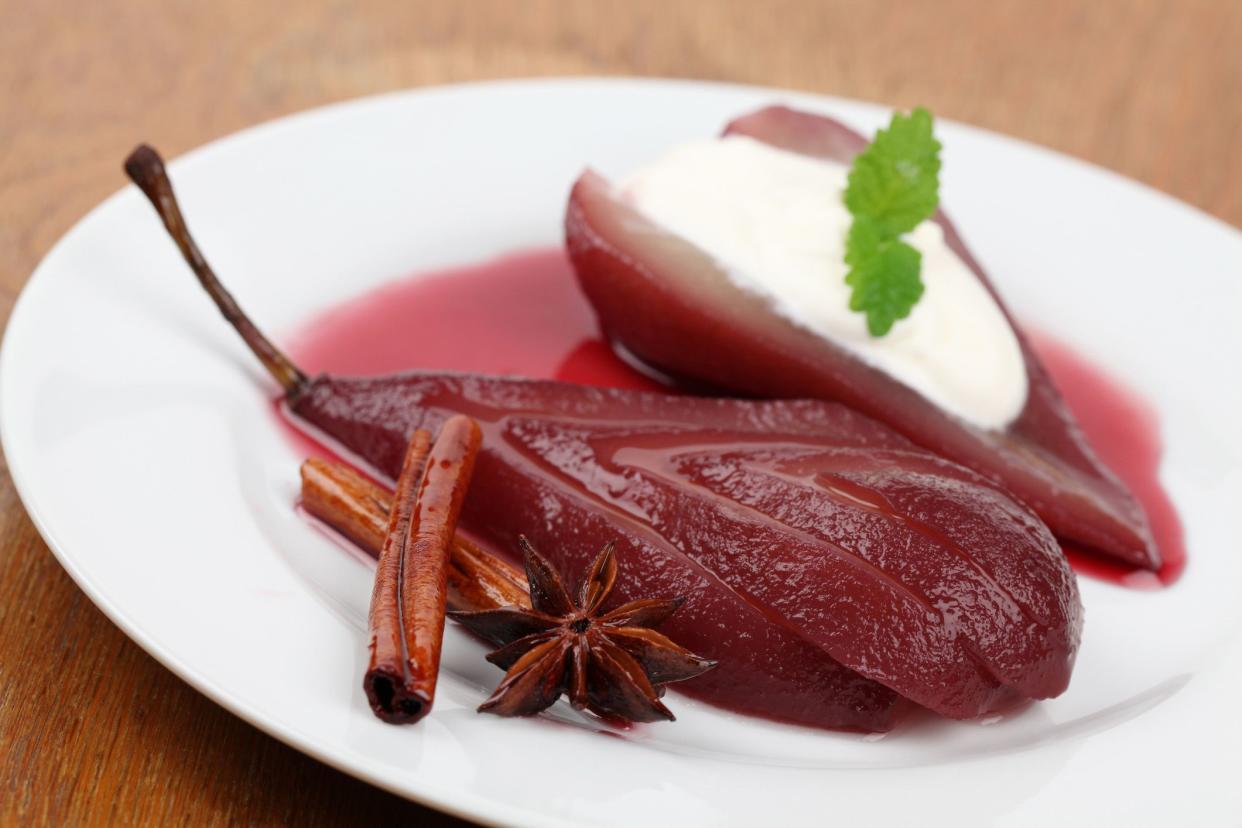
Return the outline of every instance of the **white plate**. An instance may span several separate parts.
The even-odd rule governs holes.
[[[452,629],[436,711],[416,728],[383,726],[368,712],[360,688],[369,569],[306,525],[292,510],[299,459],[270,416],[273,387],[203,296],[143,198],[131,186],[106,201],[65,236],[34,273],[11,319],[0,364],[0,424],[12,474],[36,525],[73,578],[126,633],[181,677],[246,720],[315,757],[397,793],[484,821],[523,824],[714,824],[999,822],[1029,824],[1203,821],[1242,813],[1236,774],[1242,763],[1239,507],[1242,502],[1241,384],[1242,236],[1218,221],[1118,176],[1010,139],[942,121],[946,203],[1018,314],[1090,354],[1149,397],[1159,411],[1167,450],[1162,475],[1185,520],[1191,565],[1180,583],[1161,593],[1136,593],[1085,580],[1086,634],[1072,686],[1064,696],[990,723],[921,722],[878,740],[770,724],[673,698],[680,721],[609,739],[562,711],[561,722],[498,720],[472,711],[500,674],[481,660],[482,648]],[[512,248],[557,243],[567,186],[585,164],[618,175],[680,140],[714,134],[730,116],[775,100],[831,113],[869,131],[885,116],[879,107],[771,90],[665,81],[562,80],[484,84],[401,93],[326,108],[247,130],[174,162],[172,176],[199,241],[246,308],[278,338],[320,308],[413,270],[482,260]]]

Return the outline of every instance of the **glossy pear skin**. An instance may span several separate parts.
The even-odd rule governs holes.
[[[632,208],[607,181],[587,170],[573,187],[566,215],[566,241],[579,281],[608,336],[635,356],[669,374],[735,392],[764,397],[815,398],[840,401],[883,422],[921,446],[972,469],[1004,487],[1030,506],[1062,541],[1136,567],[1156,570],[1162,562],[1141,506],[1115,475],[1097,460],[1022,331],[1014,326],[1023,352],[1029,384],[1027,404],[1016,420],[1003,430],[985,430],[967,424],[841,348],[778,317],[762,298],[737,288],[707,253],[656,225]],[[725,132],[746,135],[790,151],[847,163],[867,141],[836,120],[773,106],[732,122]],[[944,229],[947,242],[1000,303],[999,296],[947,217],[941,212],[934,218]]]
[[[476,375],[412,374],[364,379],[320,377],[289,401],[292,413],[392,477],[399,466],[407,436],[420,427],[434,431],[453,413],[477,419],[485,436],[461,519],[464,528],[496,550],[515,550],[517,534],[526,534],[563,572],[581,573],[604,542],[615,537],[620,570],[615,601],[683,594],[688,600],[663,630],[681,645],[720,662],[716,669],[681,686],[691,695],[744,712],[819,726],[871,730],[890,728],[903,697],[952,717],[974,717],[1018,698],[1050,698],[1066,689],[1083,619],[1076,582],[1048,529],[1031,511],[977,474],[914,446],[887,427],[838,404],[815,401],[752,401],[678,396]]]

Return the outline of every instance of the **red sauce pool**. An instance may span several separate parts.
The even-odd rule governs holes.
[[[511,254],[480,265],[452,269],[392,283],[340,305],[310,321],[289,339],[290,356],[307,371],[352,375],[376,375],[414,369],[451,370],[550,378],[598,386],[655,390],[666,388],[618,358],[602,338],[591,308],[578,289],[569,261],[559,248]],[[1034,344],[1098,455],[1128,485],[1146,509],[1166,564],[1158,574],[1132,570],[1067,548],[1072,566],[1082,574],[1135,588],[1156,588],[1173,583],[1184,569],[1186,560],[1179,518],[1158,477],[1162,448],[1156,414],[1142,399],[1072,350],[1050,338],[1040,336]]]
[[[290,356],[307,371],[349,375],[379,375],[415,369],[451,370],[556,379],[597,386],[657,390],[666,388],[618,359],[602,338],[591,308],[578,289],[569,262],[560,249],[516,253],[481,265],[453,269],[396,282],[341,304],[307,323],[289,342]]]
[[[1070,562],[1079,573],[1138,589],[1153,589],[1172,584],[1184,571],[1187,559],[1181,522],[1173,503],[1159,480],[1159,469],[1163,450],[1157,414],[1147,401],[1064,344],[1043,335],[1035,335],[1032,343],[1054,380],[1096,454],[1122,480],[1141,503],[1148,517],[1157,546],[1165,562],[1157,573],[1129,569],[1119,564],[1066,547]]]

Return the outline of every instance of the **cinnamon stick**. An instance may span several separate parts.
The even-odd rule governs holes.
[[[445,620],[450,547],[481,439],[479,426],[469,417],[457,416],[448,419],[428,454],[428,433],[416,430],[408,446],[392,504],[386,537],[379,558],[369,617],[371,658],[363,683],[371,706],[377,717],[393,723],[412,723],[427,715],[434,701]]]
[[[384,541],[392,499],[390,491],[345,464],[313,458],[305,461],[301,468],[301,500],[307,512],[342,534],[375,558],[379,555]],[[448,576],[447,607],[455,611],[479,611],[505,606],[529,607],[529,595],[525,574],[514,565],[488,552],[458,532],[452,543]]]

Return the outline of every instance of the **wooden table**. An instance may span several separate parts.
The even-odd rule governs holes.
[[[1056,0],[956,0],[952,2],[680,2],[676,0],[527,2],[262,3],[252,0],[176,3],[0,0],[0,321],[6,320],[19,290],[44,252],[88,209],[123,184],[119,161],[138,140],[149,140],[171,156],[253,123],[316,105],[386,90],[480,78],[558,74],[631,74],[692,77],[783,86],[908,106],[924,103],[939,115],[1017,135],[1120,171],[1242,226],[1242,3],[1237,0]],[[369,787],[301,755],[227,714],[162,668],[108,622],[61,571],[24,512],[5,469],[0,474],[0,822],[359,825],[378,821],[452,825],[453,820]]]

